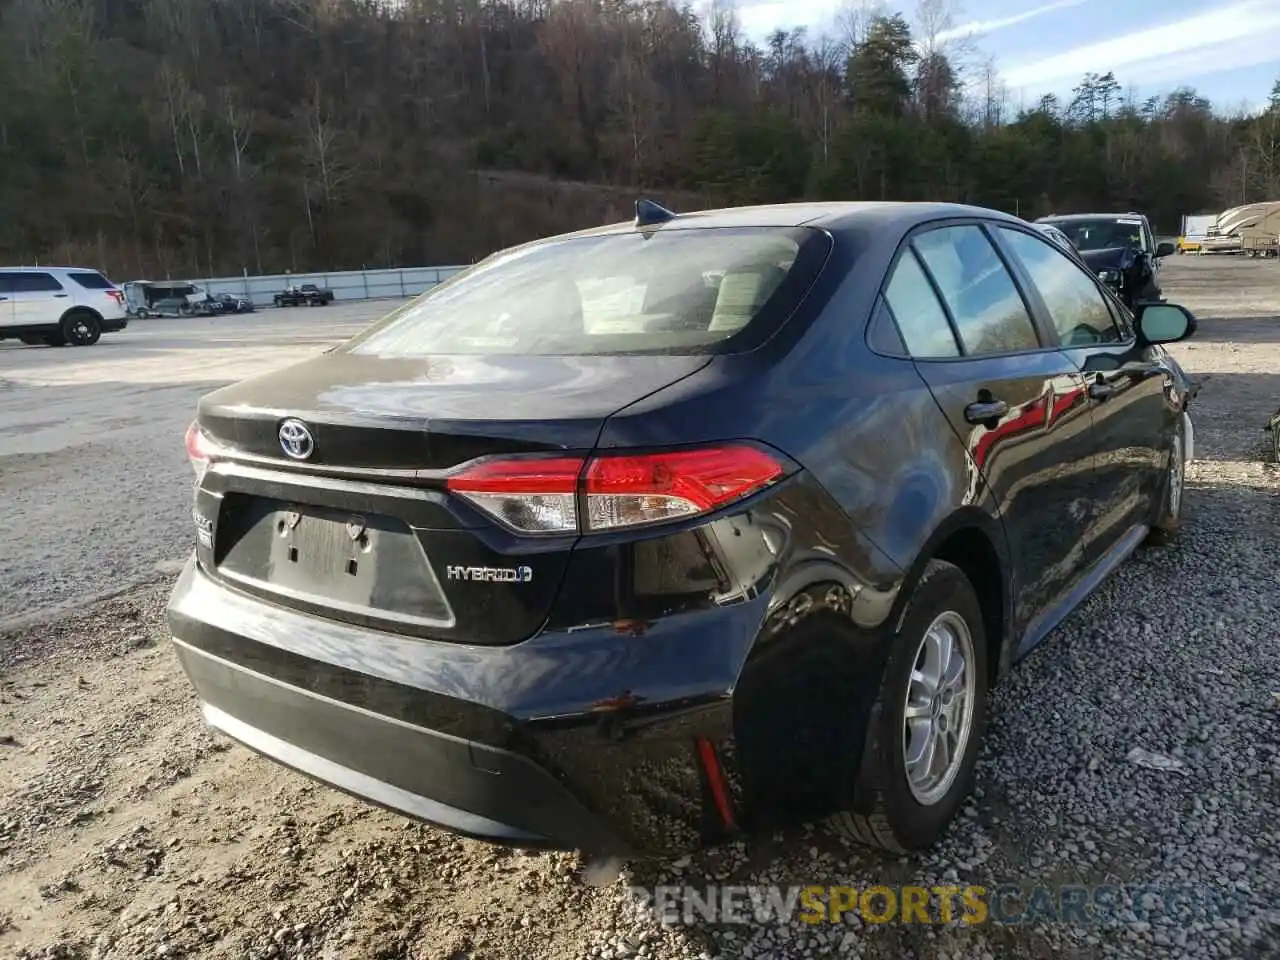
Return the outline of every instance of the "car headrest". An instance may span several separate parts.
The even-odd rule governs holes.
[[[787,273],[775,265],[763,265],[750,270],[726,272],[721,280],[709,327],[709,331],[722,331],[740,329],[747,324],[785,279]]]

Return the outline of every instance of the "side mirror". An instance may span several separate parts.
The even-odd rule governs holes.
[[[1189,338],[1196,330],[1196,321],[1194,315],[1186,308],[1180,305],[1160,302],[1139,303],[1136,307],[1136,326],[1139,340],[1145,344],[1159,344],[1176,342]]]
[[[1160,241],[1157,246],[1155,255],[1157,259],[1165,257],[1174,254],[1176,250],[1176,245],[1171,241]]]

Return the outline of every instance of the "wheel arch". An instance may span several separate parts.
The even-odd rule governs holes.
[[[1012,641],[1016,633],[1013,599],[1013,571],[1005,534],[999,520],[977,507],[968,507],[955,512],[934,529],[904,578],[892,620],[894,632],[900,627],[909,597],[922,577],[931,560],[940,560],[958,567],[969,580],[978,597],[988,648],[988,685],[993,687],[1009,667],[1016,644]]]
[[[90,306],[82,304],[76,304],[69,307],[60,317],[58,323],[59,329],[68,318],[78,314],[89,314],[101,325],[104,319],[101,313],[94,308]]]

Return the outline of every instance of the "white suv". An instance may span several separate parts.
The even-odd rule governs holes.
[[[91,269],[68,267],[10,268],[0,266],[0,339],[16,338],[27,344],[88,346],[96,343],[102,333],[124,329],[127,323],[123,292],[100,273]]]

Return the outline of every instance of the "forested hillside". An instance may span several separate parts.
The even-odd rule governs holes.
[[[1171,232],[1182,215],[1280,195],[1280,81],[1261,116],[1228,118],[1190,89],[1139,103],[1126,98],[1122,76],[1085,76],[1072,98],[1019,106],[1005,92],[993,67],[943,43],[948,8],[938,0],[876,18],[864,4],[847,12],[832,35],[777,34],[761,48],[746,41],[729,7],[695,10],[665,0],[0,0],[0,262],[67,261],[102,266],[117,276],[199,275],[470,261],[495,247],[554,231],[626,217],[638,191],[681,207],[801,198],[963,200],[1030,215],[1076,208],[1139,208]]]

